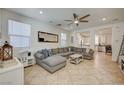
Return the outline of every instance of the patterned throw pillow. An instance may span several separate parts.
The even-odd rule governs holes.
[[[52,56],[52,52],[50,48],[48,51],[48,55],[51,56]]]
[[[43,49],[42,52],[43,53],[45,58],[47,58],[49,56],[48,51],[47,49]]]

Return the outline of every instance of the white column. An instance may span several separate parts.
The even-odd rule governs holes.
[[[93,31],[90,31],[90,47],[91,49],[95,49],[95,30],[91,30]]]

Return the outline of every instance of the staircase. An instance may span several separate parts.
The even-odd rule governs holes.
[[[124,56],[124,34],[123,37],[120,49],[118,57],[117,62],[119,62],[119,58],[120,56]]]
[[[118,56],[117,63],[118,63],[122,73],[124,74],[124,34],[123,37],[120,49]]]

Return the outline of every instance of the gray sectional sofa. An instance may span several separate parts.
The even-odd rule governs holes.
[[[87,60],[92,59],[93,59],[93,57],[94,51],[91,49],[90,48],[87,54],[86,49],[87,48],[79,48],[70,46],[70,47],[59,48],[51,49],[43,49],[38,51],[34,54],[36,61],[37,64],[41,66],[45,69],[51,73],[53,73],[58,70],[65,66],[66,64],[66,62],[70,55],[75,54],[73,53],[78,53],[83,55],[84,59],[89,59]]]

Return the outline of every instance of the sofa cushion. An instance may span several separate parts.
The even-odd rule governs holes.
[[[42,62],[51,67],[56,66],[58,65],[66,62],[66,58],[61,56],[55,55],[50,57],[49,57],[43,60],[42,61]]]
[[[82,48],[82,52],[85,53],[86,52],[86,48]]]
[[[67,47],[65,47],[64,50],[64,52],[69,52],[69,48]]]
[[[82,48],[76,48],[75,52],[82,53]]]
[[[91,55],[95,54],[94,53],[94,52],[91,48],[89,51],[90,56]]]
[[[42,53],[46,59],[49,55],[48,52],[48,50],[47,49],[43,49],[42,52]]]
[[[83,56],[90,56],[89,53],[84,53]]]
[[[86,50],[86,53],[89,53],[90,49],[88,47]]]
[[[75,51],[75,47],[70,47],[71,49],[71,51]]]
[[[58,53],[63,53],[64,51],[64,49],[62,48],[58,48]]]
[[[40,60],[44,59],[44,55],[38,52],[33,55],[38,59],[42,59]]]
[[[52,54],[54,55],[58,53],[58,48],[54,49],[51,49]]]
[[[53,55],[51,49],[48,50],[48,55],[51,56]]]
[[[70,55],[75,53],[74,52],[68,52],[63,54],[66,56]]]
[[[37,53],[42,53],[42,50],[38,50]]]
[[[86,55],[88,56],[83,56],[84,59],[91,60],[93,59],[93,56]]]
[[[61,56],[65,55],[63,54],[65,53],[59,53],[55,55]]]

